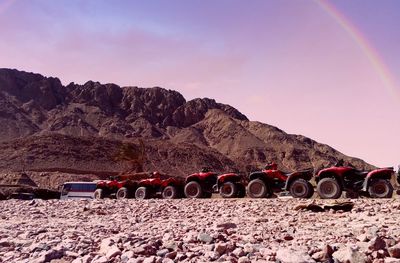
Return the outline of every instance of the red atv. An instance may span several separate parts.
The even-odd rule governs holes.
[[[316,176],[317,187],[317,191],[320,197],[324,199],[335,199],[341,197],[342,191],[346,191],[346,197],[356,197],[360,194],[376,198],[391,198],[393,194],[393,187],[390,181],[394,172],[393,168],[383,168],[370,171],[360,171],[352,167],[344,166],[342,162],[340,162],[335,166],[324,169],[318,172]]]
[[[132,197],[136,190],[137,186],[137,182],[134,181],[129,179],[115,177],[111,177],[111,179],[110,180],[106,180],[98,181],[97,183],[97,187],[94,193],[94,198],[97,199],[101,199],[107,197],[114,197],[114,195],[117,199],[128,198]]]
[[[182,192],[183,186],[183,180],[178,178],[174,178],[170,177],[165,179],[161,178],[161,176],[158,172],[154,172],[152,176],[154,178],[144,179],[138,182],[137,187],[138,187],[135,192],[135,199],[146,199],[155,197],[160,196],[164,199],[173,199],[178,198],[183,196]]]
[[[275,191],[276,192],[289,191],[292,196],[298,198],[310,198],[314,193],[314,189],[309,181],[313,176],[313,169],[302,171],[290,173],[285,173],[277,169],[277,165],[274,163],[267,165],[262,171],[252,172],[249,177],[250,182],[247,187],[247,193],[250,197],[254,198],[258,198],[271,197]]]
[[[226,173],[228,174],[223,174],[218,176],[216,185],[214,185],[214,192],[219,192],[222,198],[241,198],[245,197],[246,193],[245,187],[244,186],[242,182],[242,177],[239,175],[235,173]]]
[[[184,193],[187,198],[210,198],[214,192],[219,192],[222,197],[227,198],[240,197],[244,197],[245,193],[245,189],[241,183],[241,177],[235,173],[231,173],[219,175],[215,172],[211,172],[204,168],[201,172],[192,174],[187,177],[185,182]]]

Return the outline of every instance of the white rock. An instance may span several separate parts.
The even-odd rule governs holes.
[[[276,253],[276,259],[283,263],[308,263],[315,262],[307,253],[298,251],[292,249],[286,248],[280,248]]]
[[[109,259],[116,257],[117,255],[121,255],[121,253],[120,249],[116,246],[113,246],[109,248],[106,253],[106,258]]]

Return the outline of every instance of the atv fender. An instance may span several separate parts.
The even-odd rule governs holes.
[[[317,176],[315,178],[317,185],[319,181],[324,178],[333,178],[337,180],[341,188],[343,189],[344,185],[343,175],[336,173],[332,171],[328,170],[327,171],[321,170]]]
[[[290,174],[287,179],[285,185],[285,190],[288,191],[289,191],[290,186],[292,183],[293,182],[298,179],[303,179],[307,181],[309,181],[312,179],[313,175],[313,170],[311,169],[309,170],[301,171]]]
[[[217,182],[217,190],[226,182],[232,182],[236,183],[241,181],[241,177],[238,175],[234,173],[227,173],[229,174],[224,174],[219,176]],[[215,187],[214,185],[213,189]]]
[[[260,179],[264,181],[265,181],[265,175],[264,173],[260,171],[261,172],[255,172],[251,173],[249,177],[249,181],[251,181],[256,179]]]
[[[370,172],[368,174],[364,180],[362,189],[363,191],[367,191],[370,184],[374,179],[380,179],[391,180],[392,176],[394,173],[394,171],[392,167],[388,168],[377,169]]]

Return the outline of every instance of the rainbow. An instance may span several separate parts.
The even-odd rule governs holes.
[[[332,4],[326,0],[314,0],[319,6],[337,22],[340,26],[353,40],[361,50],[367,58],[378,75],[381,80],[384,87],[388,90],[391,95],[400,99],[400,92],[396,83],[395,79],[379,54],[373,46],[369,43],[367,39],[353,24],[346,16],[339,12],[339,10]]]

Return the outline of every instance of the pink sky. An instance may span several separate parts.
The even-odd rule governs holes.
[[[393,166],[399,164],[400,135],[400,98],[399,94],[400,54],[399,42],[400,4],[395,1],[330,1],[338,9],[377,51],[383,62],[388,68],[394,82],[392,90],[386,88],[379,74],[361,48],[343,27],[314,1],[177,1],[55,1],[35,0],[27,2],[0,0],[0,67],[14,68],[59,77],[65,85],[70,82],[83,83],[88,80],[145,87],[158,86],[179,91],[188,99],[199,97],[209,97],[234,106],[251,119],[274,125],[289,133],[302,134],[329,145],[348,155],[359,157],[377,166]]]

